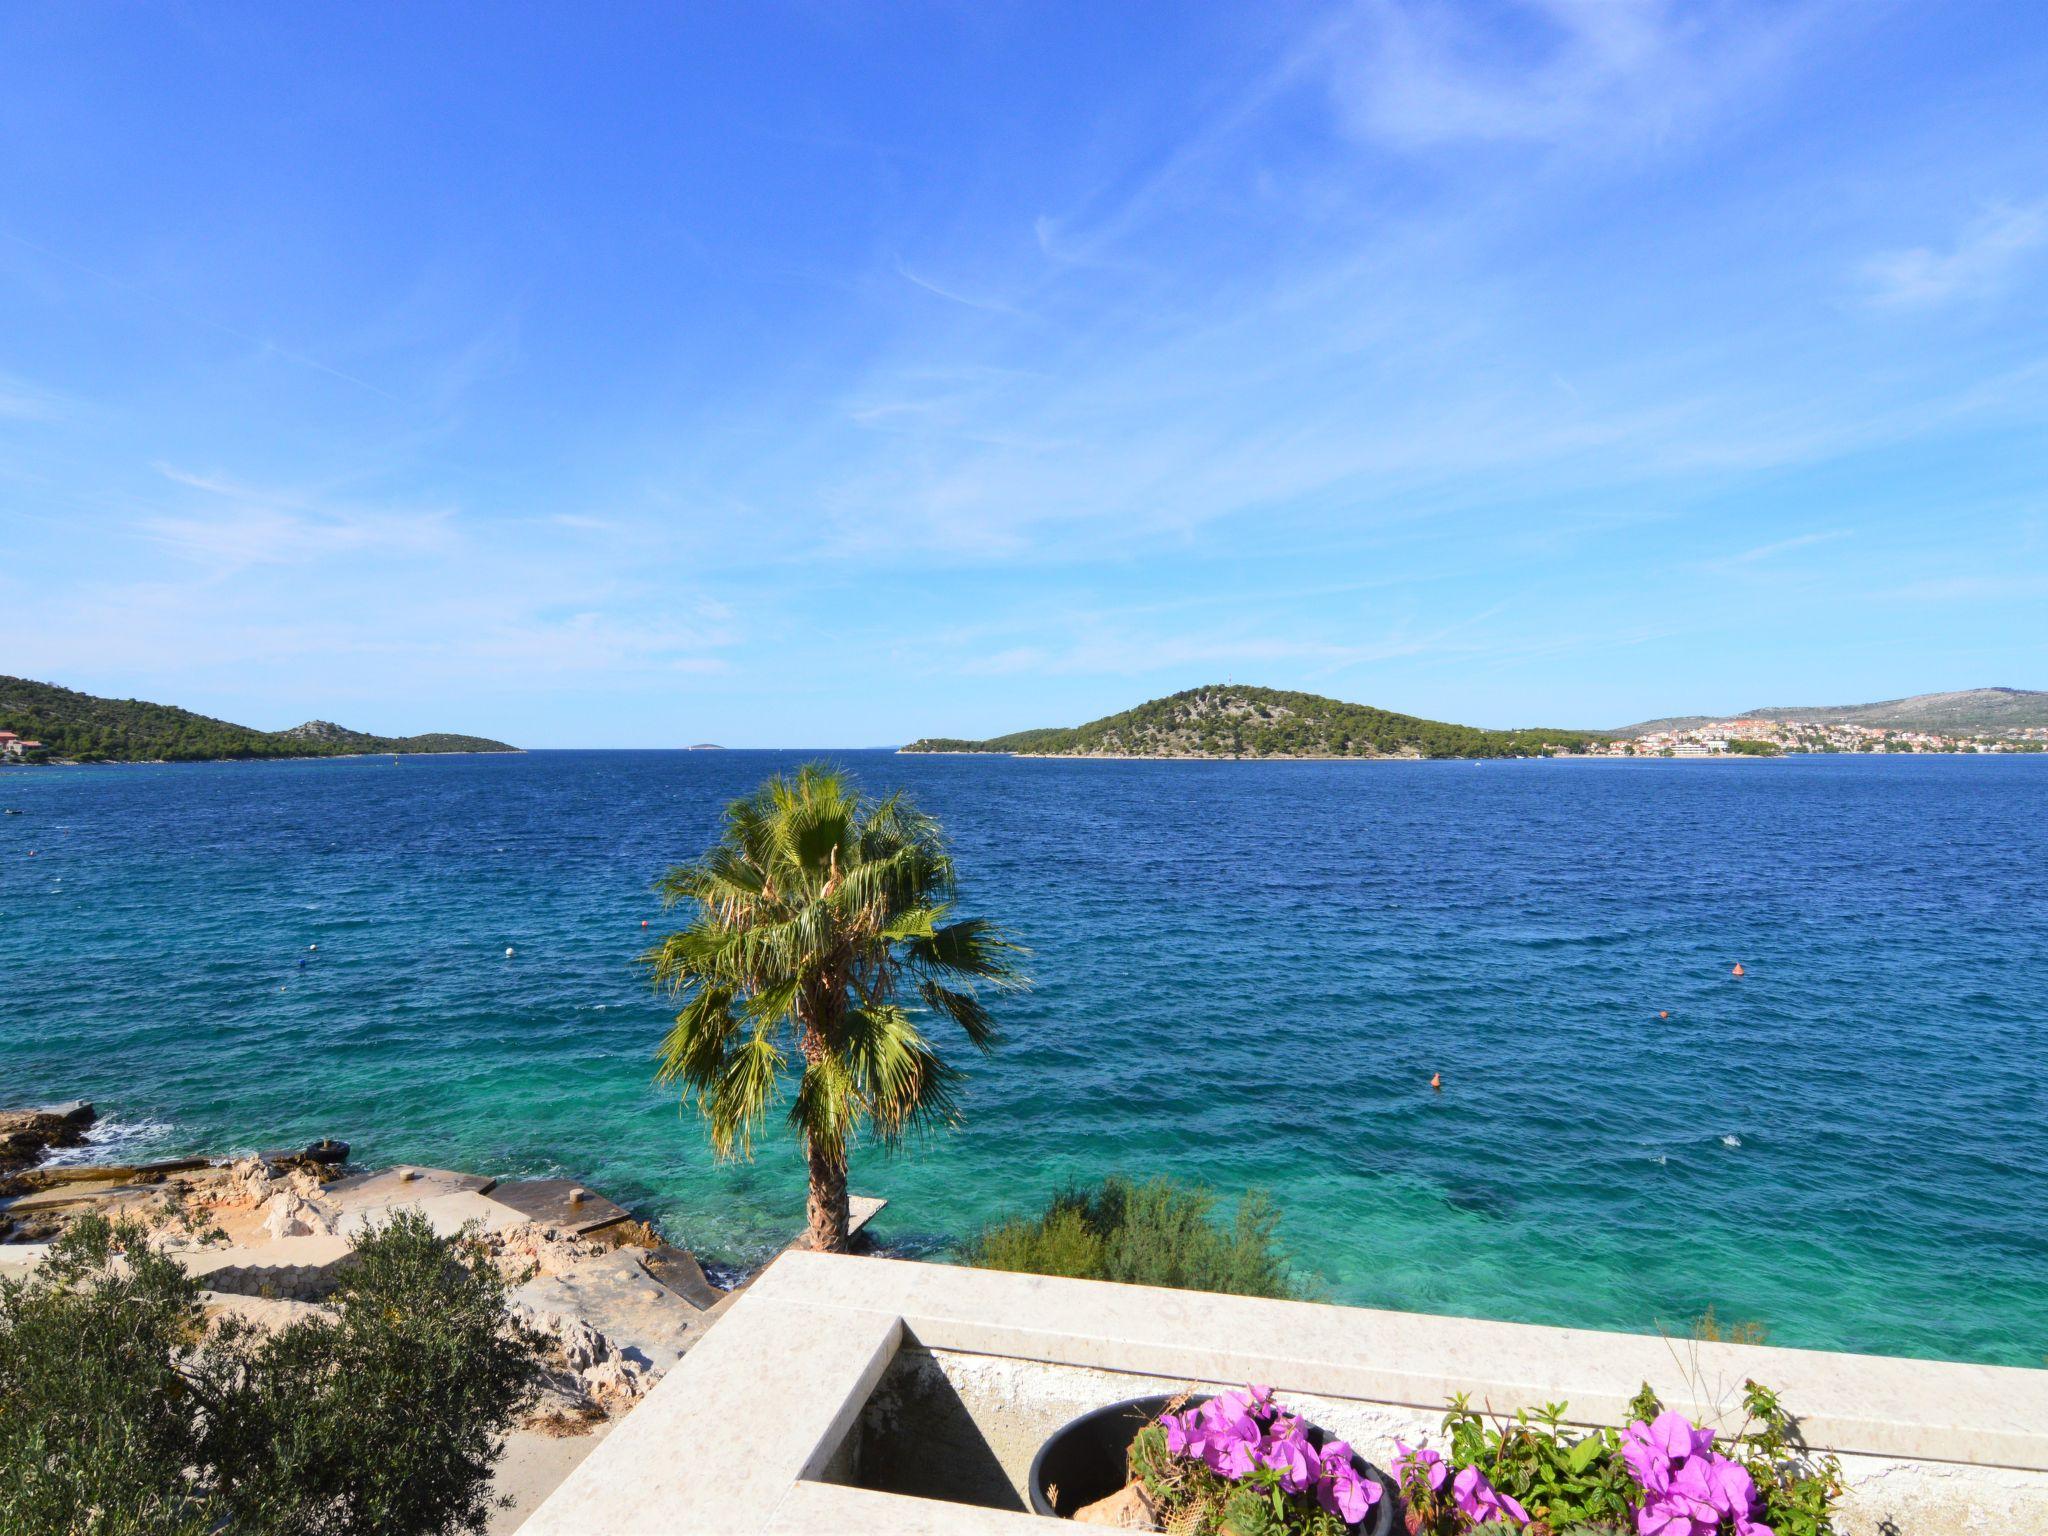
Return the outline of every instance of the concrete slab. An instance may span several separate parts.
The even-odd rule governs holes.
[[[820,1470],[848,1432],[864,1399],[897,1347],[902,1327],[895,1316],[759,1302],[749,1295],[615,1427],[599,1454],[585,1460],[521,1528],[532,1536],[608,1536],[653,1531],[759,1532],[795,1481]]]
[[[555,1436],[532,1430],[516,1430],[507,1437],[504,1453],[493,1471],[493,1497],[511,1502],[494,1507],[487,1519],[486,1536],[508,1536],[522,1527],[534,1510],[607,1436],[615,1422],[607,1420],[594,1423],[586,1434],[571,1436]]]
[[[130,1198],[146,1198],[160,1193],[160,1186],[89,1181],[85,1182],[68,1182],[0,1201],[0,1213],[21,1216],[117,1202]]]
[[[856,1195],[849,1195],[848,1237],[857,1233],[885,1208],[888,1203],[887,1198]]]
[[[388,1169],[349,1175],[323,1186],[322,1199],[344,1204],[371,1206],[388,1204],[397,1198],[416,1200],[432,1194],[463,1192],[488,1194],[497,1181],[489,1177],[413,1165],[398,1165]]]
[[[706,1313],[655,1280],[642,1265],[643,1250],[623,1247],[601,1256],[580,1261],[571,1272],[533,1278],[514,1291],[511,1300],[541,1311],[579,1317],[605,1335],[620,1350],[663,1373],[677,1362],[708,1326]]]
[[[48,1243],[14,1243],[0,1245],[0,1273],[10,1278],[20,1278],[37,1267],[48,1256],[52,1245]]]
[[[720,1302],[729,1294],[710,1284],[695,1256],[685,1250],[671,1246],[642,1252],[640,1260],[655,1279],[699,1310],[707,1310]]]
[[[584,1235],[628,1219],[628,1211],[576,1181],[563,1179],[505,1181],[491,1191],[492,1197],[521,1212],[525,1220]]]
[[[331,1202],[323,1190],[322,1202],[344,1206],[335,1222],[336,1233],[347,1238],[358,1234],[371,1225],[386,1222],[394,1212],[403,1209],[417,1210],[426,1217],[436,1235],[451,1237],[473,1222],[485,1231],[496,1231],[525,1223],[525,1216],[494,1198],[462,1189],[419,1196],[398,1193],[388,1201],[367,1205],[357,1202]]]

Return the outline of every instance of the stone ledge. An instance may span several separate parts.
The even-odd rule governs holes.
[[[1980,1492],[2005,1511],[2048,1512],[2048,1373],[1724,1344],[1670,1345],[1660,1339],[1131,1287],[848,1256],[790,1253],[778,1260],[726,1317],[542,1506],[525,1529],[534,1536],[601,1536],[699,1531],[1012,1532],[1056,1527],[1029,1514],[841,1485],[857,1455],[855,1424],[902,1344],[1044,1366],[1144,1373],[1190,1383],[1256,1381],[1366,1409],[1385,1403],[1441,1414],[1445,1395],[1462,1390],[1496,1410],[1568,1398],[1579,1422],[1616,1421],[1645,1378],[1678,1406],[1706,1406],[1751,1375],[1781,1390],[1817,1447],[1850,1456],[1910,1458],[1919,1471],[1956,1485],[1955,1507],[1974,1510]],[[1927,1530],[1982,1529],[1941,1516]]]
[[[1281,1388],[1438,1411],[1452,1393],[1464,1392],[1502,1412],[1568,1400],[1574,1423],[1619,1425],[1637,1388],[1647,1380],[1667,1402],[1707,1417],[1752,1377],[1778,1390],[1816,1449],[2048,1472],[2048,1371],[1664,1338],[1116,1285],[894,1260],[792,1253],[777,1262],[754,1286],[755,1294],[841,1308],[890,1311],[926,1347],[1207,1381],[1259,1381]]]

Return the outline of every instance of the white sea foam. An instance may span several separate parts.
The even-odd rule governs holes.
[[[1726,1134],[1720,1137],[1721,1145],[1731,1148],[1740,1148],[1742,1143],[1738,1135]]]
[[[169,1123],[155,1120],[130,1121],[110,1116],[100,1120],[86,1132],[84,1142],[77,1146],[50,1150],[41,1161],[43,1166],[68,1166],[148,1160],[147,1155],[161,1145],[174,1128]]]

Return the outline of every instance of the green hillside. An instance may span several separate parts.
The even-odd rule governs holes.
[[[1158,757],[1509,757],[1542,755],[1553,749],[1581,749],[1599,733],[1567,730],[1489,730],[1429,720],[1304,693],[1250,687],[1211,685],[1176,694],[1075,728],[1038,728],[980,741],[951,738],[926,738],[901,749],[911,753],[977,752],[1075,756],[1096,755]]]
[[[1957,735],[1993,735],[2048,726],[2048,692],[1994,687],[1921,695],[1857,705],[1759,707],[1717,716],[1684,716],[1641,722],[1610,733],[1625,738],[1667,730],[1683,730],[1734,718],[1825,724],[1851,724],[1891,730],[1918,730]]]
[[[483,738],[438,733],[412,737],[380,737],[317,721],[282,732],[268,732],[147,701],[106,699],[23,678],[0,675],[0,728],[42,742],[49,757],[81,761],[184,761],[276,758],[384,753],[517,752],[509,744]]]

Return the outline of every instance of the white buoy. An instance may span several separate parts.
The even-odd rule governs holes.
[[[508,946],[505,951],[505,956],[508,958],[513,957],[515,952],[513,947]]]
[[[317,951],[317,942],[308,946],[309,951]]]

